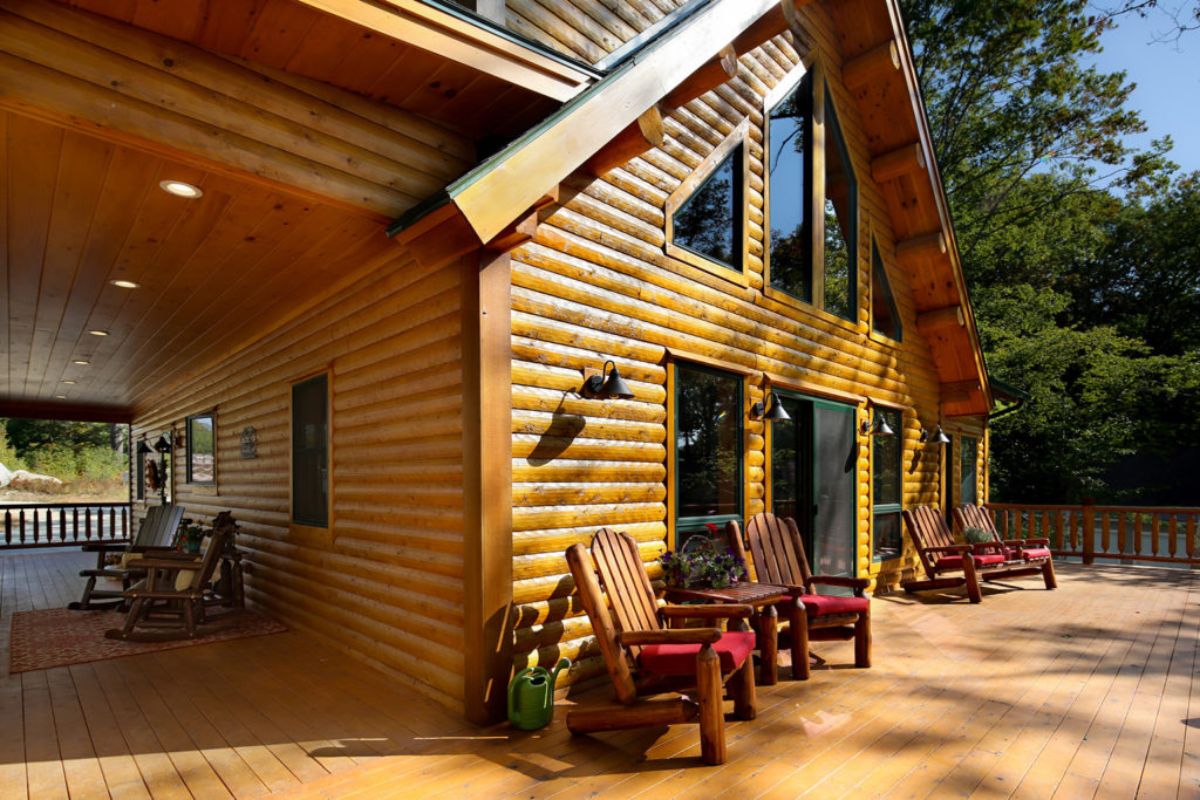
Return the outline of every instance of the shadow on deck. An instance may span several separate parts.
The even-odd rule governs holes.
[[[874,669],[840,668],[851,660],[850,644],[826,642],[815,647],[833,664],[804,682],[759,687],[760,718],[728,726],[729,761],[721,767],[700,767],[694,726],[571,738],[560,721],[536,734],[473,728],[442,707],[301,631],[225,642],[8,676],[9,621],[14,610],[60,607],[79,593],[77,571],[91,559],[75,551],[33,551],[0,556],[0,796],[259,796],[276,792],[288,797],[483,796],[683,796],[795,797],[971,795],[1079,798],[1098,792],[1153,798],[1200,794],[1200,692],[1194,701],[1192,687],[1200,636],[1196,572],[1153,568],[1060,566],[1061,589],[1046,593],[1037,579],[990,586],[981,606],[970,606],[958,595],[877,598],[874,604]]]

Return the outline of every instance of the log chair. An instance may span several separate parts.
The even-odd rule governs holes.
[[[994,541],[1005,548],[1007,560],[1016,564],[1026,564],[1039,567],[1047,590],[1058,588],[1049,539],[1043,538],[1035,538],[1015,540],[1003,540],[994,520],[986,506],[977,506],[973,504],[964,504],[955,508],[953,512],[957,530],[962,532],[971,527],[979,528],[990,534]]]
[[[109,542],[85,543],[82,548],[85,552],[97,552],[97,567],[83,570],[78,574],[87,580],[80,600],[68,604],[67,608],[73,610],[95,610],[118,608],[125,602],[124,594],[134,582],[144,577],[146,573],[140,563],[145,555],[174,549],[176,536],[185,510],[183,506],[168,504],[149,508],[132,543],[120,544]],[[121,589],[95,589],[99,578],[121,581]],[[121,551],[121,563],[109,566],[105,563],[108,553]]]

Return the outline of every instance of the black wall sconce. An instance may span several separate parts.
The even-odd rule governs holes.
[[[632,399],[635,395],[622,378],[614,361],[608,360],[604,365],[600,373],[586,378],[583,387],[583,395],[598,399]]]
[[[172,445],[171,438],[168,433],[163,433],[153,446],[154,450],[159,453],[160,457],[159,471],[160,477],[160,491],[161,503],[167,505],[167,494],[166,494],[168,478],[167,468],[165,463],[166,455],[172,451]]]
[[[924,444],[930,441],[937,445],[944,445],[950,443],[951,440],[942,428],[939,423],[932,433],[928,429],[923,427],[919,439],[920,443]]]
[[[772,392],[767,395],[765,404],[761,401],[754,403],[750,411],[750,419],[754,420],[777,421],[786,421],[792,419],[786,411],[775,394]]]
[[[862,434],[869,434],[873,436],[889,437],[895,435],[895,431],[888,425],[884,417],[875,414],[874,421],[864,420],[860,428]]]

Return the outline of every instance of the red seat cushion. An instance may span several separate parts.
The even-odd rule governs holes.
[[[942,556],[937,562],[938,570],[961,569],[963,565],[963,556],[959,555]],[[990,553],[974,556],[976,566],[987,566],[1005,563],[1006,558],[1003,554],[995,553]]]
[[[696,673],[696,657],[701,648],[700,644],[659,644],[643,646],[639,659],[640,666],[644,669],[659,675],[689,675]],[[712,645],[719,657],[722,672],[730,672],[738,668],[744,663],[756,646],[755,633],[751,632],[727,631],[722,636],[720,640]]]
[[[1033,548],[1023,548],[1020,552],[1026,560],[1040,559],[1047,559],[1051,558],[1051,552],[1048,548],[1042,547],[1035,547]]]
[[[835,615],[869,613],[870,603],[867,598],[827,595],[806,594],[799,596],[804,605],[809,617],[831,616]]]

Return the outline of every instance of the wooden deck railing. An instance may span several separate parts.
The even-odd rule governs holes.
[[[0,504],[0,514],[4,518],[0,535],[0,549],[31,547],[69,546],[91,541],[117,541],[129,539],[130,505],[126,502],[97,503]]]
[[[1115,560],[1123,563],[1152,562],[1187,564],[1200,567],[1200,544],[1197,539],[1200,522],[1200,507],[1152,507],[1084,504],[1080,505],[1048,505],[993,503],[988,505],[1003,539],[1044,538],[1050,539],[1052,551],[1057,555],[1080,558],[1086,565],[1100,560]]]

